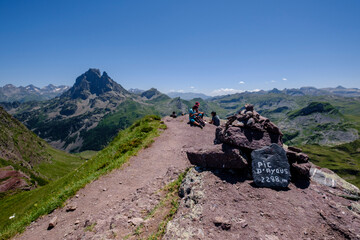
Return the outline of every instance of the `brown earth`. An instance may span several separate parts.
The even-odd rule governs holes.
[[[360,239],[360,217],[355,211],[357,202],[337,196],[341,194],[340,190],[324,186],[311,182],[309,186],[291,184],[286,191],[255,187],[252,182],[239,172],[228,170],[210,170],[194,168],[187,175],[182,184],[183,196],[174,219],[168,225],[164,239],[356,239]],[[160,189],[173,180],[190,165],[185,152],[189,147],[200,145],[212,145],[215,134],[215,126],[208,125],[203,129],[188,126],[186,117],[172,119],[167,117],[164,120],[168,127],[155,141],[152,146],[139,152],[137,156],[132,157],[127,164],[81,189],[76,196],[69,200],[66,206],[32,223],[23,234],[15,237],[15,239],[128,239],[139,239],[150,234],[135,235],[137,226],[144,225],[142,231],[155,231],[164,214],[161,213],[145,221],[145,217],[161,201],[163,194]],[[49,222],[57,216],[57,225],[48,231]]]
[[[208,170],[197,167],[189,171],[180,190],[185,193],[175,218],[168,223],[168,228],[164,239],[262,239],[266,240],[289,239],[360,239],[360,217],[352,205],[358,203],[336,195],[345,194],[339,190],[324,186],[311,182],[309,186],[305,185],[297,186],[291,183],[288,189],[280,191],[267,188],[259,188],[254,186],[252,180],[247,180],[242,173],[230,170]]]
[[[25,174],[20,171],[16,171],[12,166],[8,166],[6,167],[0,168],[0,193],[5,192],[11,190],[19,189],[26,190],[30,190],[30,186],[29,181],[30,183],[30,178]]]

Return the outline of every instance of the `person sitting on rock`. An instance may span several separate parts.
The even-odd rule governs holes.
[[[170,116],[170,117],[175,118],[177,118],[177,116],[175,112],[175,110]]]
[[[204,113],[205,112],[200,112],[199,110],[200,104],[197,100],[197,103],[196,101],[194,106],[197,106],[197,110],[198,116],[199,118],[203,119]]]
[[[189,121],[191,126],[197,126],[201,128],[203,128],[202,124],[200,124],[198,114],[199,114],[198,111],[198,106],[194,105],[191,109],[190,107],[189,114]]]
[[[212,124],[216,126],[219,126],[220,124],[220,120],[216,113],[216,112],[213,111],[212,113],[211,111],[212,119],[210,122],[210,124]]]

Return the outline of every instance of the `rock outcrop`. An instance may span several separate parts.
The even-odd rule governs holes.
[[[19,189],[24,190],[29,190],[31,189],[30,178],[26,175],[20,171],[15,170],[12,166],[8,166],[6,167],[0,168],[0,193],[2,192],[6,192],[6,191]]]
[[[187,151],[188,157],[192,165],[197,165],[209,168],[230,168],[241,169],[248,166],[247,156],[242,153],[240,149],[234,147],[227,144],[221,145],[214,145],[207,148],[199,148],[201,149],[192,148]]]
[[[237,169],[246,168],[250,168],[249,160],[253,151],[276,144],[285,150],[287,159],[290,165],[290,169],[293,180],[303,179],[308,180],[311,166],[309,162],[309,157],[303,153],[301,149],[294,147],[288,147],[283,144],[282,138],[283,134],[275,124],[255,111],[253,105],[246,103],[245,109],[234,115],[229,118],[225,125],[221,126],[216,129],[215,140],[215,144],[222,144],[222,147],[213,146],[206,149],[191,149],[187,151],[188,158],[192,164],[203,167],[214,168],[232,168]]]
[[[236,239],[360,239],[360,222],[358,201],[343,197],[344,191],[338,188],[334,188],[315,183],[310,185],[306,188],[299,188],[293,183],[289,183],[289,188],[285,191],[274,190],[270,188],[254,188],[251,180],[247,180],[235,171],[224,169],[214,169],[210,171],[200,167],[195,167],[190,170],[181,185],[180,189],[183,193],[177,213],[167,226],[164,239],[225,239],[229,240]],[[317,171],[315,175],[321,173]]]

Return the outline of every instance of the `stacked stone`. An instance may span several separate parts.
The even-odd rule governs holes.
[[[292,173],[293,179],[307,179],[311,176],[310,175],[311,164],[310,164],[308,155],[304,154],[300,148],[293,147],[289,146],[290,147],[285,148],[286,154],[287,157],[290,165],[290,169]]]
[[[229,117],[227,123],[223,126],[216,128],[216,136],[215,143],[222,144],[222,147],[213,146],[208,149],[192,149],[187,152],[188,158],[192,164],[205,167],[224,168],[247,168],[249,165],[247,159],[250,159],[251,152],[270,145],[274,143],[285,149],[287,158],[289,162],[292,175],[292,179],[308,179],[311,166],[309,162],[309,157],[305,154],[299,148],[283,146],[282,137],[283,135],[279,128],[267,118],[264,117],[254,110],[254,106],[250,104],[246,104],[244,109],[239,113]]]
[[[229,117],[227,122],[224,127],[218,127],[216,130],[216,141],[238,147],[248,152],[254,150],[267,146],[271,145],[271,143],[275,143],[281,146],[283,145],[282,138],[283,135],[277,126],[268,119],[262,116],[254,110],[253,105],[247,104],[244,109],[240,113],[233,116]]]

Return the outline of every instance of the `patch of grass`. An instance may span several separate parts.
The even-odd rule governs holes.
[[[339,114],[339,111],[330,104],[331,103],[325,102],[312,102],[307,106],[305,107],[295,111],[290,112],[288,115],[289,119],[294,119],[295,117],[302,116],[310,115],[311,114],[317,112],[333,114]]]
[[[41,216],[50,213],[55,209],[62,206],[64,202],[87,184],[101,176],[121,166],[132,156],[145,146],[155,137],[159,135],[160,119],[158,116],[148,116],[135,123],[139,126],[133,128],[129,128],[120,132],[110,144],[91,159],[87,161],[77,168],[55,181],[31,191],[21,193],[3,198],[0,203],[0,239],[7,239],[24,230],[27,225]],[[115,154],[126,145],[132,145],[124,154]],[[152,131],[147,132],[140,131],[145,127],[152,127]],[[142,140],[137,144],[133,144],[135,139]],[[16,218],[10,219],[8,218],[15,213]]]
[[[94,227],[98,224],[96,223],[97,222],[93,223],[85,228],[84,231],[88,231],[93,232],[94,231]]]
[[[157,216],[157,222],[160,217],[161,220],[158,225],[154,232],[144,230],[144,225],[142,224],[137,227],[136,228],[133,233],[131,233],[123,237],[123,239],[127,239],[134,235],[138,239],[161,239],[165,233],[166,227],[168,222],[173,219],[178,209],[179,205],[180,197],[178,196],[178,192],[181,184],[184,178],[189,170],[189,168],[182,173],[178,176],[178,178],[171,182],[161,189],[157,191],[164,194],[159,203],[146,215],[145,220],[148,220]]]
[[[48,147],[47,151],[51,157],[50,161],[44,162],[34,165],[34,169],[38,172],[49,181],[53,181],[58,179],[75,169],[85,162],[86,160],[76,155],[66,153],[66,152],[62,151],[49,147]]]
[[[97,154],[97,151],[89,150],[88,150],[78,153],[73,154],[77,156],[78,156],[85,159],[90,159]]]
[[[155,208],[149,214],[146,219],[153,217],[159,209],[159,208],[163,207],[167,207],[168,208],[168,212],[167,213],[159,224],[156,232],[151,234],[147,239],[150,240],[157,239],[161,239],[165,233],[168,222],[173,219],[178,209],[179,205],[180,197],[178,196],[178,192],[181,184],[189,169],[188,169],[181,173],[178,177],[178,178],[164,187],[162,190],[168,192],[165,196]]]

